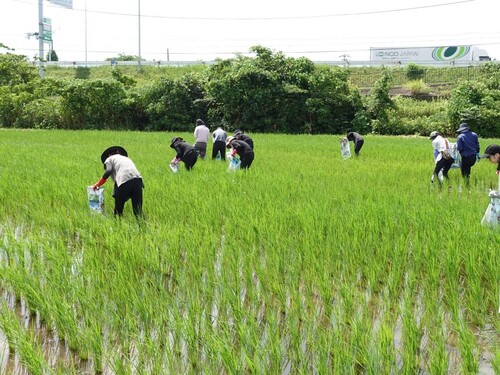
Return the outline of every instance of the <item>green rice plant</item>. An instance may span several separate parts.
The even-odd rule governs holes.
[[[436,314],[437,319],[433,324],[429,326],[430,338],[430,348],[427,350],[429,351],[427,368],[430,374],[442,374],[448,372],[448,367],[449,357],[447,353],[446,344],[446,332],[443,332],[443,322],[442,317],[440,313]]]
[[[23,365],[30,373],[43,375],[53,373],[45,360],[40,346],[34,336],[33,332],[27,331],[22,327],[15,312],[9,309],[5,301],[1,301],[0,306],[0,329],[5,335],[9,343],[9,347],[19,355]]]
[[[473,335],[470,331],[468,327],[462,322],[458,323],[456,328],[458,335],[458,345],[460,352],[462,360],[462,373],[478,373],[479,368],[477,355],[475,349],[476,344],[476,340]]]
[[[256,157],[251,169],[228,174],[227,163],[200,159],[193,170],[172,174],[167,165],[174,153],[168,146],[173,133],[28,131],[0,130],[0,192],[0,285],[27,303],[30,311],[44,322],[47,330],[56,332],[80,359],[87,358],[95,371],[122,373],[149,373],[312,372],[332,374],[475,371],[479,354],[498,352],[498,255],[496,233],[479,224],[488,203],[488,182],[494,178],[494,166],[482,160],[473,167],[470,188],[466,189],[457,170],[450,170],[450,190],[429,187],[429,178],[434,166],[430,141],[425,137],[395,137],[367,135],[359,158],[341,159],[337,135],[304,136],[255,134]],[[144,177],[144,221],[137,222],[127,202],[123,218],[113,218],[112,181],[105,184],[105,214],[91,214],[86,199],[86,188],[102,175],[101,151],[112,143],[124,146]],[[77,372],[77,363],[62,363],[55,371]],[[486,365],[493,369],[497,364],[493,358]],[[481,139],[481,147],[496,141]],[[192,134],[178,134],[191,140]],[[44,169],[31,167],[34,161]]]

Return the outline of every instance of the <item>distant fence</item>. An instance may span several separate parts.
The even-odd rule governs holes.
[[[454,67],[443,67],[439,68],[427,67],[422,67],[421,72],[413,76],[413,80],[421,80],[428,85],[435,84],[445,85],[447,84],[454,85],[459,81],[475,79],[479,77],[482,73],[477,66],[456,66]],[[372,87],[377,80],[381,77],[382,73],[381,69],[367,68],[369,69],[359,68],[350,69],[350,80],[359,87]],[[398,68],[394,67],[390,69],[392,76],[392,86],[401,86],[411,81],[411,76],[404,67]]]
[[[381,76],[382,72],[380,68],[385,67],[391,71],[393,79],[392,86],[401,86],[407,83],[411,80],[408,74],[407,67],[410,63],[402,62],[387,62],[383,64],[379,62],[365,61],[314,61],[315,64],[320,65],[339,66],[350,70],[350,80],[360,88],[370,88]],[[477,78],[481,73],[478,67],[486,62],[474,61],[439,62],[433,61],[424,61],[416,63],[411,63],[421,68],[417,75],[412,78],[421,80],[427,84],[448,84],[453,85],[462,80],[468,80]],[[125,66],[131,67],[135,66],[139,67],[175,67],[199,65],[210,65],[215,63],[215,61],[140,61],[140,65],[138,61],[52,61],[42,63],[47,67],[51,66],[66,67],[70,68],[110,66],[114,67]]]

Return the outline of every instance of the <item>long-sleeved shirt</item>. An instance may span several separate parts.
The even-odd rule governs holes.
[[[194,131],[195,142],[199,142],[208,143],[208,141],[210,134],[209,128],[205,125],[204,124],[196,126],[196,127]]]
[[[176,158],[181,160],[184,161],[184,157],[188,155],[188,153],[192,152],[196,152],[196,150],[193,146],[188,143],[184,141],[179,141],[169,147],[173,148],[176,152]]]
[[[250,146],[252,150],[254,149],[254,145],[253,140],[251,137],[244,133],[240,133],[235,136],[235,139],[238,140],[242,141],[246,143]]]
[[[462,133],[457,137],[457,148],[460,153],[461,157],[471,156],[476,154],[480,152],[480,147],[477,134],[469,130]]]
[[[435,152],[435,161],[436,163],[442,159],[443,158],[442,153],[442,152],[448,150],[449,152],[449,143],[446,139],[439,135],[432,141],[432,145]],[[436,153],[437,151],[437,155],[436,157]]]
[[[246,154],[252,154],[253,156],[253,150],[250,146],[249,144],[244,141],[238,140],[233,140],[231,143],[233,149],[231,153],[233,157],[236,153],[241,157],[239,158],[244,158]]]
[[[227,137],[227,133],[221,128],[219,126],[212,134],[212,140],[214,144],[217,141],[221,142],[225,142]]]
[[[128,181],[135,178],[142,178],[140,173],[131,159],[122,155],[116,154],[110,156],[106,159],[104,164],[105,170],[103,177],[105,179],[111,176],[111,177],[118,187],[119,186]]]
[[[349,132],[346,137],[349,141],[353,141],[355,143],[359,142],[364,140],[362,136],[359,133],[355,132]]]

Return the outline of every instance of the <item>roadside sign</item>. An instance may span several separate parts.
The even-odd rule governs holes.
[[[51,19],[49,18],[43,18],[43,30],[42,34],[41,39],[45,41],[50,42],[52,41],[52,32]]]
[[[73,9],[73,0],[49,0],[50,3],[64,7],[69,9]]]

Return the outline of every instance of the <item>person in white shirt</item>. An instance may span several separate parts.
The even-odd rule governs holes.
[[[212,134],[213,147],[212,152],[212,159],[216,159],[217,158],[217,154],[219,154],[221,159],[225,161],[225,149],[226,145],[225,144],[227,138],[227,134],[224,130],[222,126],[218,126],[217,128]]]
[[[131,159],[128,158],[127,150],[120,146],[113,146],[106,149],[101,156],[101,161],[104,166],[105,172],[98,182],[93,185],[93,189],[95,190],[105,183],[110,176],[114,180],[114,185],[113,196],[115,200],[114,214],[122,217],[124,206],[127,200],[131,199],[132,203],[133,212],[136,217],[142,216],[143,192],[144,184],[140,173]]]
[[[450,154],[450,148],[449,143],[447,139],[442,137],[437,131],[430,132],[430,138],[434,150],[435,166],[431,179],[431,181],[433,184],[435,176],[438,176],[439,185],[442,186],[444,179],[449,180],[448,173],[454,161]],[[442,177],[438,174],[442,171]]]
[[[194,132],[195,142],[194,146],[196,150],[201,158],[205,159],[206,155],[208,141],[210,134],[209,128],[205,124],[203,120],[197,118],[196,122],[196,126]]]

